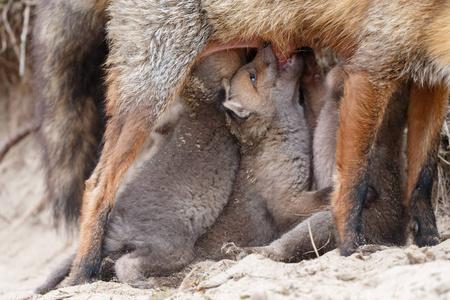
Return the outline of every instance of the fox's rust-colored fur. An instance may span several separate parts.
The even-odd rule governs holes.
[[[433,209],[431,203],[433,180],[435,177],[437,158],[437,153],[439,145],[439,135],[443,121],[442,116],[446,109],[448,94],[448,87],[443,85],[429,86],[424,87],[414,84],[411,90],[411,94],[408,111],[408,141],[415,141],[409,143],[407,148],[408,168],[408,175],[406,185],[406,189],[405,200],[408,205],[411,221],[411,228],[416,237],[416,242],[420,245],[431,245],[439,242],[439,237],[436,226],[436,222],[434,214],[430,213]]]
[[[91,27],[89,36],[104,24],[102,11],[107,6],[110,18],[108,29],[110,52],[107,60],[108,74],[107,111],[110,117],[106,130],[104,148],[99,163],[87,183],[83,201],[79,251],[74,263],[71,283],[81,283],[96,275],[99,265],[100,250],[107,215],[114,202],[114,197],[121,179],[158,117],[171,102],[182,86],[191,67],[208,45],[215,40],[225,42],[235,39],[263,39],[273,42],[276,47],[282,48],[294,42],[328,47],[345,57],[346,89],[342,105],[337,148],[337,182],[333,200],[334,213],[340,236],[341,254],[350,254],[364,239],[361,229],[361,213],[367,193],[367,184],[370,175],[367,171],[375,139],[389,99],[399,85],[410,79],[424,89],[440,91],[421,94],[430,98],[421,100],[436,108],[434,117],[426,124],[428,136],[436,136],[444,114],[443,106],[445,87],[450,85],[450,42],[448,35],[450,3],[435,0],[393,1],[348,0],[344,1],[273,1],[187,0],[170,2],[113,0],[109,1],[72,0],[61,2],[46,2],[39,17],[45,20],[35,36],[52,38],[41,44],[36,51],[41,60],[40,69],[51,73],[42,78],[44,94],[61,99],[66,98],[61,80],[67,84],[71,78],[61,79],[62,74],[50,72],[69,56],[63,51],[69,48],[71,54],[83,52],[73,49],[73,41],[78,38],[78,20],[83,20],[81,27]],[[427,232],[419,230],[415,235],[415,241],[419,246],[435,244],[439,240],[432,211],[428,209],[420,213],[429,216],[418,221],[421,228],[431,228]],[[421,175],[428,164],[422,160],[413,165],[420,170],[409,170],[408,188],[416,190],[420,187]],[[433,138],[409,141],[417,149],[433,157]],[[56,13],[51,9],[58,6],[69,13]],[[53,35],[55,28],[52,24],[61,25],[56,39]],[[429,202],[428,197],[419,197],[419,203]],[[84,45],[89,45],[84,38],[80,38]],[[345,152],[351,144],[355,148]],[[77,66],[77,60],[70,62]],[[416,121],[410,118],[410,125]],[[406,194],[413,195],[410,189]]]

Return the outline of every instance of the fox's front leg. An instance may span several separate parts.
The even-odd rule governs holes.
[[[420,247],[425,246],[429,246],[437,244],[440,240],[436,225],[435,217],[431,202],[431,198],[433,183],[436,168],[438,145],[439,147],[439,134],[446,109],[448,98],[448,88],[442,84],[431,87],[426,85],[422,86],[414,84],[411,91],[410,100],[408,110],[408,149],[407,153],[408,163],[408,173],[405,198],[406,204],[410,211],[410,226],[413,230],[415,243]]]
[[[376,83],[365,71],[350,71],[345,74],[344,96],[340,110],[340,120],[338,131],[336,159],[337,169],[337,180],[332,202],[334,218],[339,235],[338,242],[341,254],[346,256],[352,254],[357,247],[365,243],[362,225],[362,212],[367,195],[369,178],[368,167],[370,163],[370,154],[388,102],[395,88],[395,84],[391,82]]]

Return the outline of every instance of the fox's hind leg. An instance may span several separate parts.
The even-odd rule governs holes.
[[[147,119],[146,111],[126,116],[123,120],[114,116],[108,121],[107,128],[105,134],[105,145],[99,162],[90,178],[86,183],[86,188],[83,200],[80,227],[79,247],[70,276],[70,283],[74,285],[83,283],[93,278],[98,276],[101,260],[101,247],[108,216],[109,212],[113,205],[116,191],[124,174],[131,163],[150,132],[151,127]]]
[[[431,202],[431,196],[434,176],[436,168],[437,152],[439,144],[439,134],[444,116],[448,97],[448,89],[445,85],[432,86],[421,86],[414,84],[411,91],[410,101],[408,111],[408,147],[407,151],[408,165],[406,192],[406,203],[410,211],[410,225],[413,230],[415,242],[419,247],[438,244],[440,240],[436,225],[435,217]]]
[[[132,1],[113,1],[108,8],[111,18],[108,24],[108,37],[111,45],[107,61],[108,69],[107,113],[110,117],[107,124],[104,139],[104,147],[99,162],[87,183],[83,199],[78,252],[70,276],[70,284],[80,284],[98,276],[101,258],[101,247],[108,215],[113,205],[118,187],[124,175],[159,116],[172,101],[182,86],[188,73],[199,54],[209,42],[210,33],[199,3],[195,2],[187,6],[181,5],[177,2],[144,1],[137,5]]]

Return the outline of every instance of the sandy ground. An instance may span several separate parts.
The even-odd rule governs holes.
[[[203,262],[194,266],[181,288],[163,288],[155,290],[140,290],[115,282],[97,282],[86,285],[60,288],[43,296],[33,294],[32,289],[42,283],[51,270],[76,249],[75,237],[63,232],[59,233],[52,228],[49,214],[43,202],[43,173],[39,166],[39,154],[33,137],[29,137],[13,148],[0,164],[0,202],[2,209],[0,213],[0,299],[273,299],[450,299],[450,239],[434,247],[418,249],[415,245],[402,248],[388,248],[382,251],[367,255],[361,252],[346,258],[340,256],[336,250],[328,253],[319,258],[294,264],[277,263],[258,255],[251,255],[238,262],[226,260],[218,262]],[[8,113],[13,109],[10,103],[0,100],[0,141],[2,141],[22,123],[29,119],[30,109],[12,116]],[[450,217],[439,216],[440,234],[450,234]]]

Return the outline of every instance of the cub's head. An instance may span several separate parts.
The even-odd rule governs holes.
[[[301,56],[296,54],[288,60],[286,64],[280,66],[271,45],[259,48],[255,58],[249,63],[241,67],[232,78],[229,84],[225,89],[227,93],[226,99],[223,104],[226,111],[229,125],[231,130],[241,143],[253,144],[264,137],[269,129],[277,122],[281,121],[291,111],[300,109],[299,102],[299,87],[300,77],[303,66],[303,62]]]
[[[243,65],[245,64],[245,51],[241,49],[236,50],[222,51],[203,58],[194,66],[189,77],[188,77],[181,94],[186,103],[195,108],[200,102],[215,102],[223,86],[223,81],[229,82],[234,73]]]

